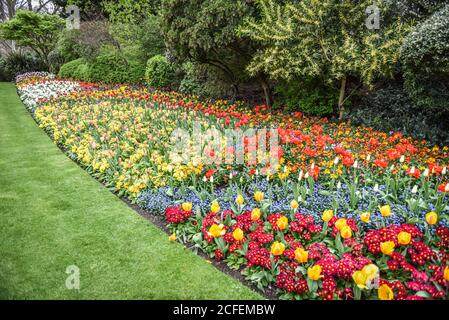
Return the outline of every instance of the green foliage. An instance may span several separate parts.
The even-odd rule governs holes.
[[[306,114],[313,115],[327,115],[332,113],[334,108],[338,101],[338,92],[331,88],[320,86],[316,81],[307,83],[291,81],[293,82],[282,82],[275,87],[275,93],[277,94],[275,106],[285,107],[287,111],[300,111]]]
[[[0,38],[8,40],[14,40],[18,46],[31,48],[45,63],[49,67],[50,65],[48,59],[50,52],[55,48],[58,38],[58,36],[65,22],[57,15],[41,14],[30,11],[18,11],[13,19],[0,24]]]
[[[14,79],[16,75],[32,71],[48,71],[47,67],[41,59],[34,54],[25,52],[13,52],[0,58],[0,78],[3,80],[10,81]]]
[[[396,82],[374,92],[361,101],[360,105],[351,112],[351,121],[355,124],[365,125],[384,132],[395,131],[399,131],[407,135],[411,135],[417,139],[425,139],[431,143],[445,145],[449,144],[449,113],[446,111],[437,112],[416,106],[403,89],[401,83]]]
[[[417,106],[436,110],[441,109],[449,110],[449,4],[444,7],[416,26],[406,37],[402,49],[402,53],[401,57],[404,65],[405,88]]]
[[[148,60],[146,69],[145,76],[147,82],[150,86],[159,88],[169,86],[174,80],[175,76],[175,72],[173,67],[167,60],[164,56],[158,55],[153,57]]]

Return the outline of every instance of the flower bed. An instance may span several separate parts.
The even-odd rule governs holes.
[[[250,108],[242,104],[218,100],[205,102],[174,92],[158,92],[144,87],[112,86],[66,81],[48,75],[32,74],[17,78],[18,93],[39,124],[67,154],[114,192],[126,197],[154,214],[164,214],[173,233],[171,239],[192,242],[213,257],[223,260],[232,268],[244,268],[244,274],[261,288],[276,286],[282,298],[395,298],[400,299],[447,298],[447,247],[448,191],[447,167],[449,160],[449,149],[429,146],[425,141],[416,141],[397,133],[380,133],[368,128],[352,126],[348,123],[331,123],[327,119],[309,118],[300,113],[286,114],[260,106]],[[189,161],[174,163],[170,154],[174,133],[180,129],[195,137],[197,124],[203,133],[214,127],[217,131],[269,128],[279,137],[279,145],[275,150],[276,166],[268,162],[218,163],[206,161],[220,155],[238,156],[238,149],[233,146],[200,144],[203,158],[188,149]],[[245,138],[242,149],[246,152],[253,148],[254,144]],[[268,140],[274,134],[269,132],[264,138]],[[261,158],[268,157],[268,153],[261,153]]]

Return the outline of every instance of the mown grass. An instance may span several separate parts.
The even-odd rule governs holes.
[[[178,243],[169,242],[166,234],[133,211],[64,155],[38,127],[27,112],[17,96],[14,85],[9,83],[0,83],[0,299],[256,299],[261,297],[234,279],[222,273]],[[80,270],[80,290],[70,290],[66,288],[66,267],[76,265]]]

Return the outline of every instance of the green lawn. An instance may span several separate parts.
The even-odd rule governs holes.
[[[0,299],[231,299],[256,299],[261,297],[234,279],[222,273],[178,243],[169,242],[167,235],[128,207],[64,155],[37,126],[20,101],[12,84],[0,82]],[[66,289],[66,267],[76,265],[80,270],[80,291]]]

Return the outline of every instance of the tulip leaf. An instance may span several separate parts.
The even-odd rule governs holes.
[[[433,297],[427,292],[425,291],[418,291],[416,294],[417,296],[425,298],[429,298],[429,299]]]

